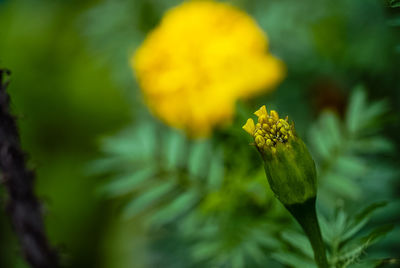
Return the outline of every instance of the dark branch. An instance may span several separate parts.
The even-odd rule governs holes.
[[[33,171],[27,168],[26,161],[26,157],[20,146],[20,140],[15,118],[11,115],[9,105],[10,100],[6,91],[9,81],[2,81],[6,80],[6,76],[10,75],[10,71],[6,70],[0,69],[0,170],[2,173],[3,182],[8,193],[8,197],[6,209],[10,217],[15,231],[19,239],[25,258],[30,265],[35,268],[43,268],[58,267],[58,258],[56,253],[50,246],[45,234],[40,204],[34,194],[34,181],[35,175]]]

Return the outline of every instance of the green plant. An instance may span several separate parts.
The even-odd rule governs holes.
[[[190,140],[180,133],[164,126],[150,118],[109,138],[103,139],[101,147],[105,157],[91,164],[91,172],[106,175],[108,181],[98,189],[102,195],[122,203],[121,211],[123,216],[145,222],[150,229],[151,239],[149,250],[155,250],[161,259],[159,265],[170,267],[280,267],[277,261],[296,267],[313,267],[312,251],[305,237],[298,233],[298,229],[282,206],[276,201],[268,187],[263,168],[256,164],[260,161],[256,153],[249,150],[239,125],[244,117],[236,120],[231,128],[217,134],[210,140]],[[363,234],[370,213],[354,214],[354,206],[363,202],[392,198],[388,186],[398,172],[388,164],[377,160],[393,151],[393,144],[379,133],[387,113],[387,103],[383,101],[368,103],[363,89],[359,88],[351,95],[345,119],[341,120],[337,115],[331,112],[324,112],[310,129],[308,144],[317,164],[320,212],[327,216],[335,204],[344,204],[345,210],[337,210],[334,216],[321,219],[322,233],[327,244],[330,261],[338,267],[363,263],[364,252],[390,229],[385,227],[374,229],[367,235]],[[241,105],[240,115],[246,115],[250,113]],[[333,230],[330,226],[337,226],[337,232],[330,234]],[[375,190],[374,199],[368,194]]]
[[[339,268],[354,267],[358,265],[363,265],[360,267],[378,267],[385,259],[372,259],[364,258],[366,250],[393,229],[393,225],[387,225],[371,229],[370,227],[368,233],[362,232],[365,228],[371,216],[377,209],[386,205],[386,203],[373,203],[355,214],[349,214],[341,207],[336,209],[334,215],[330,218],[320,217],[320,222],[324,240],[328,247],[329,257],[329,262],[332,267]],[[317,267],[313,264],[312,251],[311,247],[307,243],[307,239],[302,233],[292,230],[282,232],[282,237],[283,245],[280,251],[274,253],[273,257],[289,266],[296,267],[301,263],[301,267]]]

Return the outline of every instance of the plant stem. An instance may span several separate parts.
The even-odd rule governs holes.
[[[303,203],[285,206],[294,217],[301,226],[306,234],[310,242],[314,252],[314,258],[319,268],[329,268],[328,262],[327,260],[325,247],[324,243],[322,239],[321,233],[317,218],[315,206],[315,202],[316,198],[314,197],[309,199]]]
[[[0,183],[3,183],[8,194],[6,209],[11,218],[14,229],[19,239],[24,256],[32,268],[52,268],[59,267],[59,261],[57,252],[51,246],[46,236],[42,214],[42,210],[41,205],[34,193],[34,183],[35,175],[33,171],[28,168],[26,155],[21,148],[19,135],[16,120],[10,112],[10,99],[6,89],[9,82],[5,79],[10,73],[9,71],[0,69],[0,170],[2,174],[2,179]]]

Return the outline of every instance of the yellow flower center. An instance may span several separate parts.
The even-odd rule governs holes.
[[[286,143],[290,137],[293,137],[293,125],[290,125],[288,121],[288,117],[281,119],[276,111],[272,110],[268,113],[265,106],[262,106],[259,110],[254,113],[258,116],[258,123],[254,125],[254,121],[250,118],[247,122],[243,127],[248,133],[254,137],[255,143],[258,148],[262,150],[270,150],[275,153],[276,149],[275,148],[278,143]]]

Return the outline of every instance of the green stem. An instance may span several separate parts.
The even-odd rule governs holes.
[[[329,268],[327,260],[325,247],[324,243],[322,239],[321,233],[317,218],[315,206],[316,197],[308,199],[306,202],[300,204],[296,204],[285,206],[298,222],[301,226],[306,234],[310,242],[314,252],[314,258],[319,268]]]

